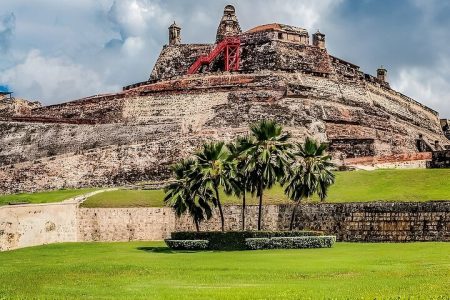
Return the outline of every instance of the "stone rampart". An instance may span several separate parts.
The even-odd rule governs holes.
[[[162,240],[169,237],[171,232],[175,230],[175,215],[170,208],[98,208],[94,209],[84,208],[79,208],[77,212],[78,224],[78,241],[121,241],[152,240]]]
[[[323,231],[328,234],[332,234],[337,236],[338,241],[365,242],[395,242],[418,241],[450,241],[450,201],[440,202],[401,202],[389,203],[383,202],[330,204],[324,203],[299,205],[294,221],[294,228]],[[285,205],[274,206],[270,205],[264,207],[263,230],[288,230],[293,206]],[[227,230],[241,230],[241,206],[227,206],[224,211],[226,222]],[[251,230],[256,228],[257,220],[257,206],[248,206],[246,218],[246,228]],[[216,215],[214,218],[202,224],[200,228],[207,231],[220,230],[220,221]],[[194,230],[194,225],[186,216],[177,221],[176,231]]]
[[[420,241],[450,241],[450,202],[401,202],[385,203],[381,202],[371,203],[322,204],[309,204],[300,207],[295,219],[295,227],[299,229],[305,229],[320,230],[329,233],[336,234],[339,241],[363,242],[382,242],[387,241],[391,242]],[[280,206],[281,223],[286,224],[286,219],[293,208],[286,206]]]
[[[284,125],[285,129],[292,134],[294,142],[302,142],[307,135],[330,144],[330,150],[335,158],[390,157],[407,157],[418,153],[417,139],[421,136],[431,144],[437,141],[442,145],[449,143],[443,134],[438,117],[430,111],[379,86],[369,83],[341,80],[331,77],[322,77],[299,73],[273,72],[259,72],[254,74],[230,74],[198,75],[150,84],[131,89],[117,95],[103,95],[64,104],[35,109],[28,120],[22,117],[20,122],[0,121],[0,194],[67,187],[74,188],[133,183],[140,180],[159,180],[168,175],[168,166],[181,158],[192,154],[203,141],[220,140],[229,141],[239,135],[247,134],[249,125],[263,119],[273,119]]]
[[[70,242],[77,242],[77,203],[53,203],[51,204],[28,205],[6,206],[0,206],[0,251],[53,243]]]
[[[42,205],[26,205],[10,207],[0,207],[0,251],[50,243],[67,242],[158,240],[168,238],[173,231],[195,230],[192,220],[186,215],[178,219],[170,208],[79,208],[74,203],[61,203]],[[294,221],[295,229],[321,230],[328,234],[336,235],[339,241],[364,242],[450,241],[450,201],[436,201],[438,202],[354,203],[331,204],[325,203],[299,205]],[[293,205],[266,205],[263,211],[263,230],[288,230]],[[226,222],[226,230],[241,230],[241,206],[225,206],[224,211]],[[255,230],[257,223],[258,206],[248,206],[246,212],[246,230]],[[220,220],[216,214],[212,219],[201,224],[200,229],[206,231],[220,231]]]

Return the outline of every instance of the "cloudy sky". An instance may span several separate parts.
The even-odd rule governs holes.
[[[306,28],[311,32],[319,29],[327,35],[327,47],[330,53],[359,65],[367,73],[374,74],[377,67],[382,64],[389,70],[389,80],[394,88],[439,111],[443,117],[450,117],[450,1],[444,0],[220,0],[2,0],[0,14],[0,84],[8,84],[17,97],[38,100],[45,104],[57,103],[95,94],[118,91],[125,85],[146,80],[162,47],[167,41],[167,28],[175,19],[182,28],[183,43],[214,42],[216,29],[225,5],[235,4],[241,25],[244,30],[260,24],[279,22]]]

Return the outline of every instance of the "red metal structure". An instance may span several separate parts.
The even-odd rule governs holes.
[[[235,71],[239,70],[240,54],[240,41],[239,37],[229,37],[224,39],[219,43],[216,46],[207,56],[200,56],[188,70],[188,74],[193,74],[197,72],[204,65],[208,65],[222,53],[224,54],[225,71]]]

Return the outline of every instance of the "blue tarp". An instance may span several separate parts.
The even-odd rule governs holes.
[[[1,93],[5,94],[10,93],[9,88],[7,85],[0,85],[0,93]]]

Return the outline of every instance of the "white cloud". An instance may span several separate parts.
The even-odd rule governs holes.
[[[397,77],[393,79],[392,84],[393,88],[436,110],[439,112],[442,118],[450,118],[450,62],[445,59],[442,59],[439,64],[439,68],[413,67],[406,67],[400,70]]]
[[[305,0],[301,1],[295,0],[273,0],[269,2],[265,1],[246,1],[238,4],[238,6],[242,12],[251,15],[251,21],[257,25],[265,23],[271,23],[275,22],[298,26],[308,29],[313,30],[317,29],[322,23],[326,22],[329,15],[338,6],[344,1],[342,0],[323,0],[319,1],[315,0]]]
[[[122,47],[122,51],[127,55],[131,57],[135,56],[136,55],[142,51],[145,50],[145,43],[143,39],[139,37],[130,37],[125,40],[125,41]]]
[[[114,1],[108,15],[111,22],[120,30],[123,40],[130,36],[142,36],[147,34],[152,25],[161,25],[165,26],[170,22],[171,16],[166,10],[162,9],[157,1],[143,0],[127,0],[123,1]]]
[[[12,68],[5,71],[0,74],[0,81],[8,83],[14,91],[20,91],[20,97],[37,100],[48,99],[70,100],[82,96],[86,96],[99,93],[117,90],[120,87],[107,85],[97,73],[83,66],[75,64],[66,58],[60,57],[46,57],[41,54],[39,50],[31,50],[24,61]]]

